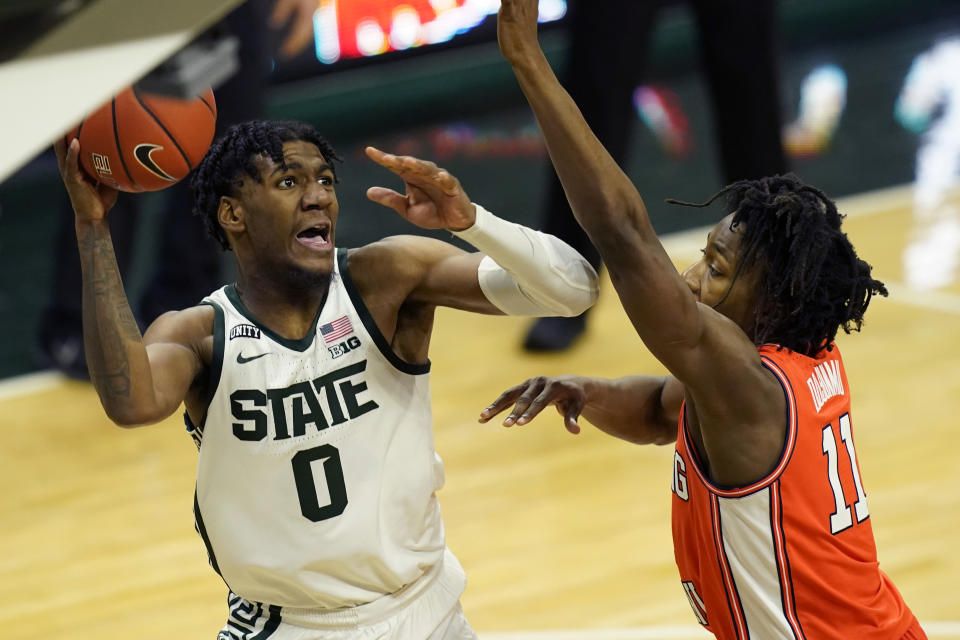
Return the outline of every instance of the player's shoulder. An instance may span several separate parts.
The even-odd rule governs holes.
[[[350,274],[354,281],[360,284],[396,286],[405,281],[413,282],[421,278],[434,263],[459,250],[451,244],[434,238],[412,235],[397,235],[387,237],[363,246],[348,250],[347,261]]]
[[[348,255],[351,265],[357,260],[380,260],[384,259],[406,261],[426,258],[428,254],[437,251],[443,251],[448,247],[453,247],[449,243],[430,237],[406,234],[388,236],[360,247],[348,249]]]
[[[161,341],[178,343],[188,345],[212,336],[214,329],[215,308],[208,304],[201,304],[185,309],[165,312],[153,321],[144,334],[144,340],[148,343]]]

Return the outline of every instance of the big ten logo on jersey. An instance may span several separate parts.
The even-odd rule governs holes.
[[[361,346],[361,342],[357,336],[351,336],[350,338],[337,344],[327,347],[332,359],[336,359]]]
[[[671,486],[671,490],[681,499],[685,501],[689,500],[686,472],[686,465],[684,460],[680,453],[675,450]]]
[[[360,341],[354,333],[351,321],[348,316],[344,315],[330,322],[319,326],[318,329],[327,347],[332,359],[335,359],[342,356],[361,345]]]
[[[283,440],[307,435],[307,426],[312,424],[311,433],[329,428],[357,418],[379,407],[378,403],[367,396],[368,386],[362,375],[368,363],[364,360],[336,370],[308,381],[299,382],[283,388],[267,389],[237,389],[230,394],[231,413],[236,422],[232,424],[234,436],[241,441],[260,441],[272,434],[272,440]]]
[[[259,328],[251,324],[239,324],[231,327],[229,334],[229,338],[231,341],[237,338],[248,338],[259,339],[261,336],[261,332]]]

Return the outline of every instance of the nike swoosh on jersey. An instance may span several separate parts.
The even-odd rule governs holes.
[[[243,357],[242,353],[238,353],[237,359],[237,363],[242,364],[249,362],[261,357],[268,355],[268,353],[263,353],[250,357]]]
[[[146,169],[161,179],[171,182],[176,182],[177,180],[161,169],[152,158],[151,155],[156,149],[164,149],[159,145],[147,143],[143,143],[136,146],[134,150],[134,154],[138,162]]]

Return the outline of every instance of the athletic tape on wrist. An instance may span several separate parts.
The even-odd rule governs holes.
[[[489,301],[506,314],[528,316],[568,316],[579,315],[593,304],[598,294],[597,274],[590,264],[574,249],[556,237],[497,217],[479,205],[473,204],[476,208],[476,221],[470,228],[452,233],[486,254],[478,269],[478,276],[481,288]]]

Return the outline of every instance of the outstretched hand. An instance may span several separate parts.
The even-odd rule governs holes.
[[[447,229],[453,231],[460,231],[471,227],[476,219],[476,209],[456,178],[448,172],[431,162],[408,156],[397,156],[385,153],[373,147],[366,147],[365,152],[373,161],[390,170],[403,180],[406,193],[402,194],[384,187],[372,187],[367,190],[367,197],[374,202],[393,209],[410,222],[424,229]]]
[[[94,183],[83,171],[79,165],[80,143],[75,137],[69,144],[62,138],[55,143],[54,148],[57,157],[60,174],[68,193],[78,221],[86,221],[103,220],[116,201],[118,195],[118,191],[102,183]]]
[[[513,409],[503,422],[504,427],[526,424],[539,414],[547,406],[554,405],[563,417],[564,425],[569,432],[575,434],[581,433],[577,422],[586,401],[586,394],[582,378],[574,376],[560,376],[555,378],[538,377],[529,379],[505,391],[489,406],[481,412],[479,420],[483,424],[513,404]]]
[[[497,29],[499,46],[502,54],[506,60],[512,63],[519,61],[523,57],[539,50],[537,35],[538,11],[539,0],[502,0],[498,15]]]

